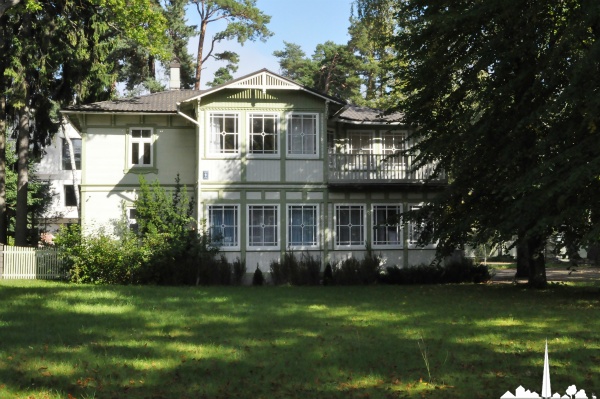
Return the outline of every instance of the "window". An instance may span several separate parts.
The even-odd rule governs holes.
[[[401,206],[399,205],[373,205],[373,245],[402,245],[400,224]]]
[[[210,133],[209,152],[212,154],[239,154],[239,118],[237,114],[233,113],[211,113],[209,118],[210,128]]]
[[[317,224],[318,222],[317,205],[288,205],[288,243],[290,247],[318,247],[317,234]]]
[[[317,155],[317,142],[318,138],[317,134],[318,130],[318,121],[317,114],[291,114],[288,118],[288,154],[293,155]]]
[[[62,170],[72,170],[71,165],[69,146],[68,141],[63,138],[62,141]],[[75,164],[76,170],[81,170],[81,139],[72,138],[71,142],[73,146]]]
[[[264,206],[266,205],[250,205],[248,208],[248,228],[249,232],[248,237],[248,245],[251,247],[278,247],[279,243],[278,238],[278,207],[275,205]]]
[[[64,185],[64,206],[68,207],[77,206],[77,200],[74,185]]]
[[[369,131],[351,131],[350,134],[351,134],[349,144],[350,144],[349,153],[354,154],[373,154],[373,132]]]
[[[411,221],[408,225],[408,244],[414,246],[418,243],[419,237],[424,228],[424,223],[416,223]],[[420,205],[409,205],[409,211],[418,211],[423,207]]]
[[[142,128],[132,128],[130,131],[130,146],[131,151],[130,156],[131,156],[130,161],[132,166],[151,166],[153,161],[152,150],[152,129]]]
[[[136,208],[127,208],[126,213],[128,223],[129,227],[130,230],[137,234],[139,230],[139,226],[137,222],[137,212]]]
[[[364,246],[365,242],[364,219],[365,213],[363,205],[336,205],[335,218],[335,242],[336,246]]]
[[[249,153],[254,154],[278,154],[278,133],[279,129],[278,124],[278,114],[249,114]]]
[[[239,247],[238,230],[238,205],[208,205],[208,220],[211,237],[212,242],[222,247]]]

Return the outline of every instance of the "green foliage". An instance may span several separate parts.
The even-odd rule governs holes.
[[[387,284],[436,284],[459,283],[483,283],[491,280],[491,275],[488,267],[481,264],[474,264],[472,259],[462,258],[464,259],[452,261],[443,266],[438,264],[425,264],[402,268],[396,266],[388,267],[382,275],[380,281]]]
[[[265,280],[264,276],[257,263],[257,266],[252,279],[252,285],[255,286],[260,286],[264,285],[265,281]]]
[[[270,267],[271,277],[273,284],[278,285],[288,284],[295,285],[318,285],[320,282],[320,276],[321,262],[319,258],[311,256],[308,252],[303,252],[299,260],[293,251],[288,251],[283,254],[282,262],[274,261],[271,262]]]
[[[378,281],[381,270],[381,261],[379,257],[373,254],[372,250],[369,249],[362,260],[359,260],[353,257],[348,258],[340,262],[332,268],[333,274],[333,282],[338,285],[367,285],[376,283]]]
[[[247,268],[246,270],[246,265],[244,260],[242,260],[238,257],[232,264],[233,274],[232,281],[234,285],[241,285],[246,274]]]
[[[333,278],[333,271],[332,267],[330,263],[327,263],[324,271],[323,278],[323,285],[328,286],[326,285],[331,285],[334,283]]]

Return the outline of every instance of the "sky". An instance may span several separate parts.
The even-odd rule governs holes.
[[[234,79],[263,68],[266,68],[276,73],[280,72],[277,58],[273,55],[273,51],[284,50],[284,41],[299,44],[308,57],[312,56],[317,44],[332,41],[338,44],[346,44],[349,38],[348,31],[351,4],[353,0],[257,0],[257,7],[266,14],[271,16],[271,21],[267,27],[274,33],[265,43],[259,40],[255,42],[247,41],[243,47],[235,42],[223,42],[215,46],[215,52],[221,52],[225,50],[234,51],[240,55],[239,69],[234,75]],[[214,71],[226,63],[209,60],[202,75],[201,88],[206,88],[205,83],[212,80]],[[187,11],[188,24],[198,24],[199,19],[195,7],[190,7]],[[189,50],[195,56],[197,52],[198,38],[196,37],[190,41]],[[218,31],[215,23],[207,25],[208,35],[212,35]]]

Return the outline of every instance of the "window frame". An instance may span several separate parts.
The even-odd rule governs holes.
[[[69,138],[74,145],[73,146],[75,161],[75,170],[80,172],[82,161],[82,138]],[[68,151],[68,143],[66,138],[62,137],[61,140],[61,170],[72,171],[70,163],[70,154],[66,156],[65,151],[69,152]],[[79,144],[78,146],[73,143],[78,142]],[[79,159],[77,158],[79,154]]]
[[[242,146],[242,129],[240,112],[228,111],[209,111],[206,123],[206,130],[208,133],[206,136],[206,153],[209,158],[235,158],[240,157]],[[216,136],[212,130],[212,119],[214,115],[235,116],[237,131],[235,134],[237,135],[237,148],[236,152],[223,152],[223,149],[219,152],[214,151],[213,143]],[[219,143],[220,145],[220,138]]]
[[[248,204],[246,207],[246,248],[250,251],[273,250],[279,250],[281,246],[281,236],[280,231],[281,227],[280,218],[280,204]],[[275,233],[276,245],[265,245],[263,240],[261,244],[257,245],[252,245],[251,232],[254,225],[250,224],[252,220],[251,215],[252,208],[262,208],[264,213],[265,208],[270,208],[275,210]],[[264,229],[263,231],[263,238],[264,236]]]
[[[320,155],[320,116],[318,112],[291,112],[286,115],[286,155],[288,158],[305,159],[318,159]],[[293,153],[291,147],[293,142],[292,137],[292,121],[295,116],[308,117],[314,117],[315,128],[314,137],[314,153],[308,153],[304,152],[300,153]]]
[[[219,246],[219,250],[224,251],[239,251],[241,247],[240,240],[241,242],[240,229],[240,204],[208,204],[206,207],[206,217],[208,229],[212,233],[213,226],[211,225],[211,221],[213,208],[233,208],[235,213],[234,218],[234,229],[236,241],[233,245],[222,245],[222,242],[216,242],[211,239],[211,243]],[[224,225],[223,223],[220,227],[222,228]]]
[[[72,208],[77,207],[77,197],[75,194],[75,185],[73,184],[63,184],[63,206],[66,208]],[[67,187],[71,187],[72,191],[73,190],[72,197],[74,200],[74,204],[70,206],[67,202],[68,200],[71,196],[67,194]],[[77,185],[80,194],[81,187],[80,185]]]
[[[266,112],[248,112],[246,116],[246,156],[249,158],[262,158],[271,159],[280,157],[281,126],[281,114],[278,112],[264,111]],[[263,122],[265,116],[273,117],[273,118],[276,123],[274,137],[274,148],[272,153],[257,152],[253,152],[252,146],[253,144],[253,136],[257,134],[252,132],[253,123],[252,122],[254,117],[260,115],[263,117]]]
[[[413,249],[433,249],[437,246],[435,243],[431,243],[423,247],[417,246],[418,239],[416,240],[413,239],[414,234],[414,230],[416,227],[414,222],[410,221],[407,224],[407,244],[408,248]],[[408,210],[411,211],[415,209],[420,209],[425,205],[422,203],[411,203],[407,205]]]
[[[334,204],[334,249],[365,249],[367,244],[366,223],[367,225],[367,213],[365,204],[344,203],[342,204]],[[343,207],[348,208],[351,212],[352,208],[360,208],[362,213],[361,218],[362,227],[360,231],[362,236],[362,242],[358,244],[354,244],[351,239],[352,234],[352,230],[349,231],[349,244],[340,244],[339,235],[339,227],[348,227],[352,228],[352,223],[344,226],[339,226],[339,212]]]
[[[287,244],[289,249],[298,250],[315,250],[320,249],[320,215],[319,204],[291,203],[286,205],[286,222],[287,240]],[[303,212],[305,208],[313,208],[314,212],[314,245],[306,245],[303,241],[301,245],[292,245],[292,227],[295,227],[291,224],[292,222],[292,217],[291,212],[293,207],[301,207]]]
[[[386,215],[387,217],[388,208],[397,208],[397,214],[401,217],[402,212],[403,208],[402,204],[376,203],[372,204],[371,211],[371,216],[372,238],[371,236],[372,247],[378,249],[399,249],[403,248],[403,231],[401,218],[396,225],[397,239],[397,243],[389,243],[389,239],[385,242],[377,242],[376,239],[377,234],[376,231],[379,225],[376,222],[377,212],[377,208],[386,208]],[[387,224],[383,227],[387,228]],[[388,234],[386,231],[386,236]]]
[[[136,234],[136,236],[139,232],[139,225],[137,221],[137,208],[133,206],[129,206],[125,208],[126,212],[126,215],[127,223],[129,230]],[[134,215],[132,217],[132,213],[133,211]]]
[[[153,127],[144,127],[136,126],[134,127],[129,127],[128,131],[127,156],[127,164],[130,169],[150,169],[155,168],[155,136]],[[139,144],[138,155],[141,148],[143,151],[141,157],[143,158],[145,154],[144,145],[142,144],[149,144],[150,146],[149,150],[150,162],[146,164],[147,163],[134,164],[132,158],[134,153],[133,148],[134,144]],[[150,137],[143,137],[143,133],[141,133],[139,138],[133,136],[133,132],[138,130],[141,131],[150,131]]]

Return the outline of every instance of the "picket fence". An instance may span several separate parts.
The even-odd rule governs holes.
[[[42,248],[20,247],[0,245],[0,279],[59,279],[65,276],[62,270],[61,260],[57,250],[50,248]]]

